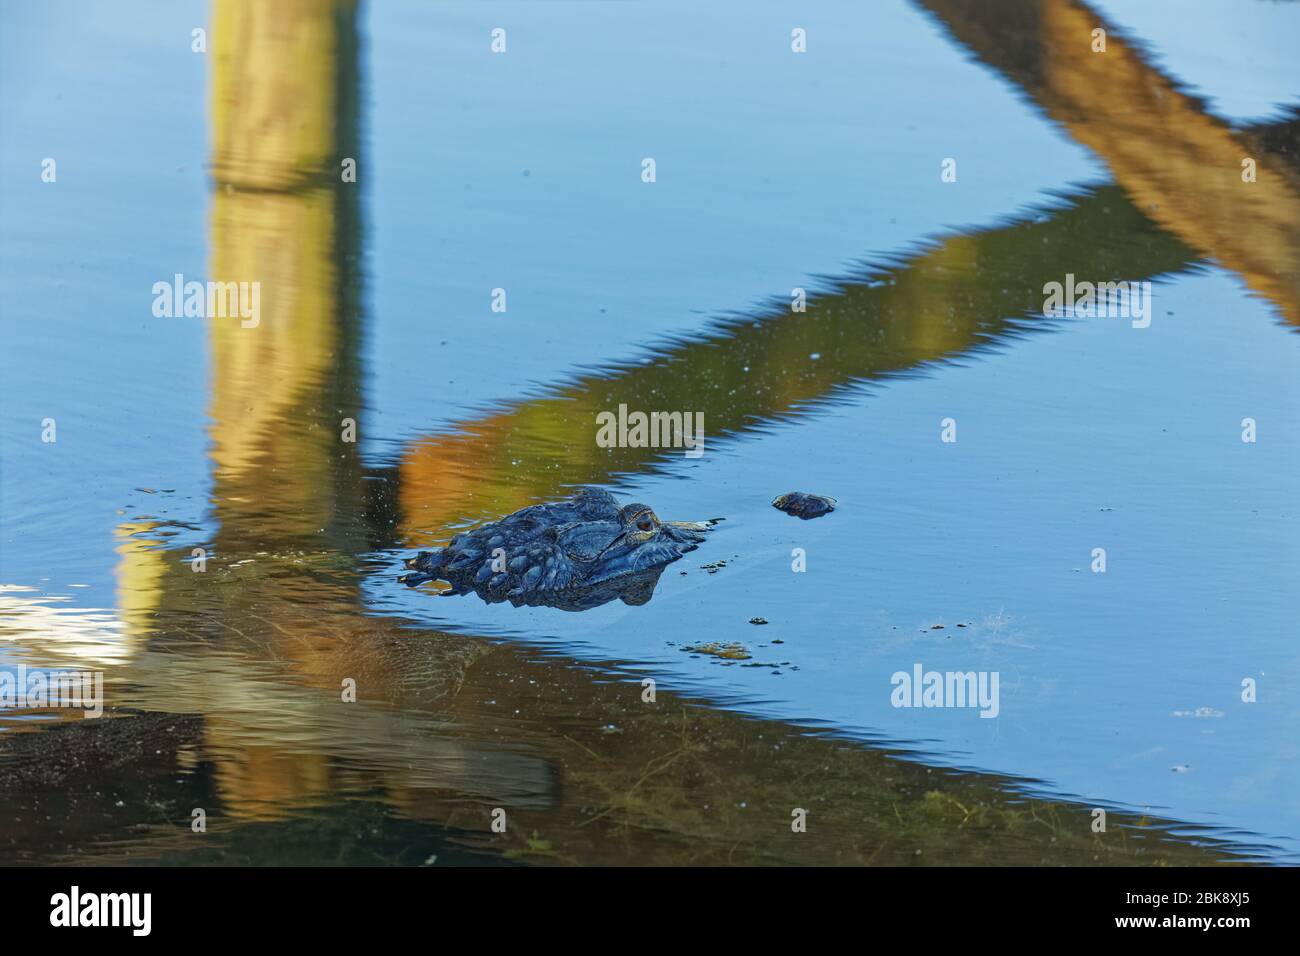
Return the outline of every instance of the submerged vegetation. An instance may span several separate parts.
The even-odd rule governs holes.
[[[464,669],[462,685],[444,701],[443,743],[489,758],[492,739],[512,739],[541,761],[532,792],[477,794],[393,769],[376,773],[344,757],[244,765],[247,782],[239,785],[215,726],[220,716],[141,715],[65,723],[40,732],[0,735],[0,799],[14,814],[0,823],[0,855],[11,862],[34,861],[53,851],[63,859],[115,863],[254,863],[266,839],[286,848],[282,863],[295,856],[347,864],[452,862],[473,859],[538,863],[946,865],[1208,865],[1249,861],[1251,850],[1206,835],[1190,840],[1186,828],[1158,817],[1108,811],[1105,832],[1094,832],[1096,807],[1032,796],[1033,782],[924,765],[889,747],[874,748],[775,721],[749,719],[659,691],[655,704],[645,704],[639,682],[600,680],[587,663],[543,658],[506,645],[482,644]],[[54,846],[29,821],[52,811],[66,821]],[[201,842],[191,838],[191,808],[208,807],[208,831]],[[492,811],[502,805],[509,820],[505,834],[492,831]],[[791,829],[795,810],[806,811],[806,832]],[[325,800],[337,801],[342,812],[323,816]],[[526,703],[529,716],[508,717]]]

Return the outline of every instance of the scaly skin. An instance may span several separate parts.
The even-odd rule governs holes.
[[[647,505],[636,503],[621,507],[607,491],[585,488],[567,500],[527,507],[503,518],[455,536],[447,546],[436,551],[423,551],[405,562],[411,572],[398,579],[412,587],[431,580],[443,580],[452,586],[441,594],[456,595],[474,592],[490,603],[509,601],[514,605],[544,605],[579,611],[619,597],[630,605],[648,602],[662,569],[699,546],[711,524],[683,522],[661,522]]]

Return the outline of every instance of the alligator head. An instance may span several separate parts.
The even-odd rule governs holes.
[[[617,598],[634,605],[648,602],[663,568],[699,546],[713,523],[661,521],[649,506],[638,503],[621,506],[605,491],[586,489],[566,501],[530,506],[496,521],[456,536],[447,547],[435,552],[422,552],[405,563],[412,572],[399,579],[411,587],[430,580],[443,580],[452,586],[443,595],[476,593],[487,602],[551,606],[580,611]]]

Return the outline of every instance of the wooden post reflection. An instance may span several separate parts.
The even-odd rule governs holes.
[[[358,276],[351,272],[359,245],[357,184],[342,182],[341,160],[357,158],[357,127],[355,86],[356,58],[355,4],[347,0],[298,0],[274,5],[242,0],[219,0],[214,7],[212,105],[214,194],[211,219],[211,278],[216,281],[259,282],[261,314],[255,328],[242,321],[210,319],[213,367],[211,417],[212,452],[224,545],[246,533],[263,539],[269,530],[279,542],[318,542],[321,528],[335,532],[336,545],[358,544],[355,525],[342,529],[359,510],[359,468],[354,448],[341,441],[346,422],[359,419],[359,372],[355,346],[359,339]]]

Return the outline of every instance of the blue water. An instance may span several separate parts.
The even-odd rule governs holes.
[[[607,605],[577,618],[552,609],[522,609],[394,592],[386,574],[373,580],[372,602],[443,627],[559,642],[585,656],[642,662],[637,673],[762,714],[816,722],[856,735],[906,742],[938,762],[1042,779],[1053,791],[1167,813],[1176,818],[1290,839],[1300,828],[1293,798],[1299,666],[1291,639],[1298,518],[1291,487],[1299,433],[1286,401],[1300,368],[1290,337],[1226,275],[1211,273],[1158,286],[1159,315],[1148,329],[1080,320],[1015,348],[868,393],[792,429],[710,448],[698,463],[672,462],[659,477],[627,481],[627,498],[648,501],[666,518],[728,518],[687,564],[686,578],[669,569],[653,602],[641,608]],[[893,708],[890,676],[917,663],[938,671],[999,671],[1002,709],[997,720],[980,719],[974,710]],[[766,506],[774,490],[788,486],[834,493],[842,504],[829,518],[801,523]],[[761,662],[791,662],[776,674],[682,654],[683,634],[746,644]],[[1188,368],[1235,382],[1230,393],[1186,388]],[[1269,434],[1254,445],[1241,443],[1238,419],[1252,412]],[[1259,683],[1258,702],[1242,703],[1240,681],[1249,676]],[[957,419],[957,443],[940,442],[940,419]],[[1093,547],[1106,548],[1106,573],[1091,572]],[[807,572],[792,572],[791,548],[806,550]],[[720,558],[729,566],[712,576],[697,569]]]
[[[702,548],[665,572],[653,602],[574,613],[438,598],[393,583],[402,543],[368,556],[364,614],[622,662],[621,676],[649,677],[720,707],[902,747],[922,762],[1016,776],[1033,792],[1150,813],[1263,843],[1263,859],[1300,860],[1300,656],[1295,652],[1300,341],[1277,307],[1219,264],[1192,257],[1178,273],[1153,275],[1154,321],[1144,330],[1119,319],[1041,321],[885,380],[848,380],[795,421],[755,416],[752,430],[710,437],[700,460],[667,455],[607,485],[670,519],[726,518]],[[910,3],[790,11],[777,5],[369,4],[362,11],[360,457],[369,469],[392,468],[417,438],[441,435],[609,369],[655,359],[725,315],[755,314],[796,287],[825,291],[869,264],[912,254],[926,242],[1049,218],[1061,197],[1109,183],[1108,167]],[[183,557],[218,531],[209,435],[213,373],[205,321],[152,316],[150,286],[177,273],[203,279],[211,261],[209,62],[189,49],[190,29],[208,21],[205,4],[162,4],[132,12],[79,2],[5,8],[0,38],[0,283],[6,344],[0,355],[0,582],[20,597],[112,618],[127,603],[119,570],[126,523],[159,519]],[[1243,20],[1232,4],[1096,4],[1145,43],[1153,61],[1230,122],[1276,122],[1299,88],[1291,45],[1300,9],[1264,4]],[[1001,713],[891,707],[891,673],[924,668],[999,672]],[[796,489],[836,496],[838,511],[803,523],[768,507],[775,494]],[[742,642],[765,667],[744,667],[682,650],[701,641]],[[42,659],[41,636],[12,623],[0,664]],[[489,31],[508,28],[508,54],[489,54]],[[808,29],[809,53],[790,54],[791,27]],[[592,427],[576,419],[565,440],[590,445]],[[42,158],[58,160],[58,183],[40,182]],[[99,654],[129,667],[139,645]],[[943,158],[958,159],[958,182],[939,179]],[[656,159],[657,182],[641,182],[642,158]],[[496,287],[508,290],[508,312],[489,309]],[[1258,442],[1240,440],[1244,417],[1258,422]],[[44,418],[57,420],[57,443],[40,441]],[[939,440],[944,418],[957,421],[957,442]],[[111,645],[120,629],[108,624],[90,640]],[[1106,573],[1089,570],[1097,547],[1106,549]],[[806,552],[807,572],[791,571],[793,548]],[[1257,701],[1241,701],[1244,678],[1257,682]]]

